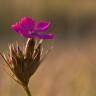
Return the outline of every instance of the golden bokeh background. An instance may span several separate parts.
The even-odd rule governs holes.
[[[52,23],[52,26],[50,27],[49,32],[53,32],[55,35],[55,39],[51,41],[46,42],[49,46],[53,45],[55,47],[45,60],[40,66],[35,74],[31,78],[29,86],[33,96],[96,96],[96,43],[96,1],[94,0],[0,0],[0,48],[1,52],[7,52],[9,43],[15,43],[15,41],[18,41],[20,45],[24,44],[26,40],[15,33],[11,31],[10,25],[19,20],[21,17],[26,16],[30,16],[38,21],[42,19],[49,21],[49,19]],[[5,66],[7,70],[5,63],[0,56],[0,96],[26,96],[22,87],[20,86],[10,78],[4,70],[3,67]]]

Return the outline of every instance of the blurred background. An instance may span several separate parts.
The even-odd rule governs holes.
[[[1,52],[5,52],[6,53],[8,49],[8,44],[13,43],[15,43],[15,41],[18,41],[20,45],[24,46],[22,45],[25,43],[26,39],[22,38],[15,33],[11,31],[10,25],[14,23],[24,16],[30,16],[38,21],[42,19],[47,21],[51,21],[52,23],[51,28],[50,26],[49,32],[51,32],[55,35],[55,39],[51,41],[46,42],[48,46],[54,46],[54,49],[40,66],[35,74],[31,78],[29,86],[33,96],[96,96],[96,43],[96,1],[94,0],[0,0],[0,48]],[[0,58],[0,90],[0,96],[24,96],[26,95],[22,87],[20,86],[9,77],[3,69],[5,63],[2,59],[0,56]]]

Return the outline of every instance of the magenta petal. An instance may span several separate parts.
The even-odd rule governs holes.
[[[53,37],[53,34],[43,34],[42,32],[47,30],[49,28],[50,22],[40,21],[40,22],[36,24],[36,21],[35,21],[29,17],[23,17],[20,21],[16,23],[11,26],[12,30],[16,32],[18,34],[26,38],[31,38],[46,39],[53,39],[54,35]]]
[[[53,39],[54,37],[54,35],[52,34],[37,34],[37,37],[40,39]]]
[[[26,38],[36,38],[37,36],[37,34],[32,33],[34,34],[26,34],[26,32],[22,32],[22,36]]]
[[[16,24],[11,25],[12,30],[16,32],[16,33],[20,35],[21,34],[20,30],[20,26],[17,22]]]
[[[41,21],[37,24],[36,29],[36,31],[43,32],[41,31],[46,31],[49,27],[50,26],[50,22]]]
[[[53,39],[54,38],[53,34],[38,34],[34,33],[36,34],[32,33],[34,34],[24,34],[22,35],[26,38],[32,38],[45,39]]]
[[[29,34],[22,34],[23,37],[28,38],[33,38],[33,35]]]
[[[24,29],[22,30],[31,31],[34,29],[35,25],[35,21],[29,17],[23,17],[20,21],[20,23],[19,21],[20,26]]]

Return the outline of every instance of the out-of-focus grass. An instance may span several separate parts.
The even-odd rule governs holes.
[[[33,93],[33,96],[96,96],[96,76],[95,78],[96,70],[96,40],[87,40],[83,42],[74,43],[65,41],[59,44],[56,44],[56,45],[54,49],[51,53],[41,65],[37,71],[33,76],[30,81],[30,84],[29,84],[31,92]],[[7,75],[4,71],[0,70],[0,96],[25,96],[25,94],[22,88],[16,83],[11,79]],[[2,64],[4,63],[3,61]],[[2,70],[2,67],[1,68]]]
[[[38,0],[30,0],[26,1],[22,0],[9,0],[5,2],[5,0],[1,0],[0,3],[0,37],[0,51],[5,51],[9,48],[7,48],[7,43],[13,42],[15,41],[14,39],[22,41],[22,38],[11,32],[10,27],[10,25],[17,21],[19,19],[23,16],[31,16],[37,20],[41,19],[42,18],[47,20],[52,20],[54,24],[53,26],[54,26],[53,30],[49,30],[59,35],[60,33],[60,39],[63,38],[63,39],[67,38],[67,40],[64,40],[61,44],[61,42],[56,43],[56,46],[54,46],[54,50],[51,53],[41,65],[30,81],[30,89],[33,95],[34,96],[96,96],[96,75],[95,77],[96,71],[96,40],[92,39],[88,39],[87,36],[91,37],[92,36],[94,35],[95,39],[96,29],[96,1],[94,0]],[[16,83],[2,70],[2,66],[5,62],[0,58],[0,96],[25,96],[25,94],[23,88]],[[85,39],[86,36],[86,41],[83,41],[82,37]],[[76,40],[78,41],[71,41],[71,39]]]

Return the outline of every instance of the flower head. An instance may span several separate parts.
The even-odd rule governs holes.
[[[12,30],[14,31],[18,34],[26,38],[32,38],[47,39],[53,39],[53,34],[49,33],[45,34],[44,30],[45,31],[47,31],[50,25],[50,22],[42,21],[37,22],[31,18],[29,17],[25,17],[21,18],[22,19],[18,22],[17,22],[11,26]]]

